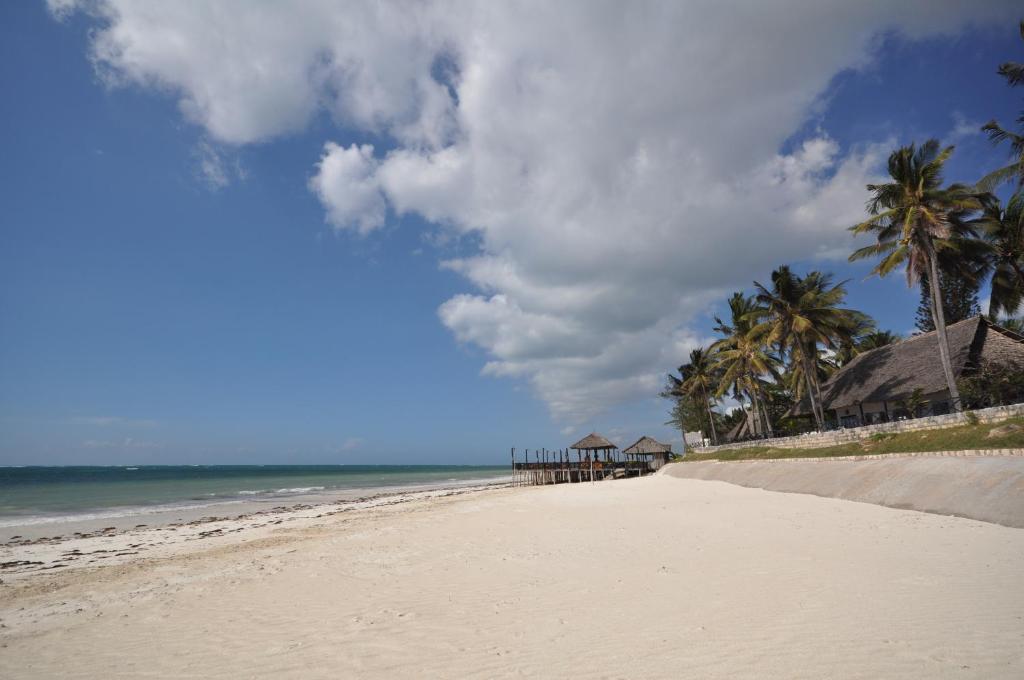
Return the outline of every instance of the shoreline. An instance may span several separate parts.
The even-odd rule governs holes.
[[[136,523],[137,518],[151,519],[151,515],[135,515],[119,518],[116,523],[104,518],[63,523],[27,526],[23,534],[16,534],[0,544],[0,576],[6,584],[21,581],[28,575],[52,570],[124,563],[126,558],[148,554],[164,556],[187,541],[226,537],[236,533],[244,540],[257,530],[287,525],[297,521],[323,518],[347,512],[508,488],[508,482],[498,481],[489,483],[462,483],[451,485],[412,486],[347,490],[333,494],[290,499],[291,503],[281,505],[279,498],[260,503],[249,501],[241,513],[226,515],[214,515],[196,510],[189,512],[166,511],[163,523]],[[62,532],[42,531],[48,528],[60,528]]]
[[[121,531],[142,526],[158,527],[215,516],[223,518],[238,517],[276,508],[300,505],[315,505],[354,501],[386,494],[397,494],[472,486],[504,485],[510,481],[510,477],[502,476],[437,482],[348,487],[301,492],[297,489],[290,493],[284,489],[275,492],[247,494],[243,493],[206,500],[193,498],[174,502],[149,505],[112,506],[83,509],[77,512],[0,515],[0,545],[15,538],[36,539],[54,536],[72,536],[77,532],[86,534],[109,526]]]

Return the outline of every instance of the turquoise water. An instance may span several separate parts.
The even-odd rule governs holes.
[[[441,486],[474,480],[495,481],[509,474],[507,467],[487,466],[267,466],[14,467],[0,468],[0,526],[22,523],[31,518],[90,516],[102,511],[105,515],[142,511],[155,511],[170,507],[200,507],[232,501],[270,499],[351,489],[385,489],[398,486],[428,485]]]

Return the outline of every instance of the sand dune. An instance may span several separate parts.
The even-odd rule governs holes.
[[[719,483],[657,476],[638,480],[482,492],[314,517],[179,544],[155,557],[135,557],[113,565],[22,575],[2,588],[0,675],[5,678],[326,678],[465,677],[702,678],[1024,678],[1024,589],[1020,582],[1024,531],[992,524],[804,495],[776,493]]]

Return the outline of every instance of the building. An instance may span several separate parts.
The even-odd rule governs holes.
[[[831,412],[840,425],[846,427],[896,420],[910,416],[906,409],[906,401],[916,390],[920,390],[925,402],[920,412],[912,415],[940,415],[951,411],[950,397],[940,361],[937,334],[933,332],[920,334],[896,343],[860,354],[835,373],[822,385],[821,394],[826,416]],[[969,376],[984,364],[1012,365],[1024,368],[1024,337],[992,323],[981,315],[947,326],[947,333],[953,370],[957,379]],[[793,415],[811,415],[810,405],[806,398],[792,411]]]
[[[648,436],[643,436],[630,446],[623,450],[623,454],[634,459],[638,464],[646,466],[650,470],[656,470],[668,463],[672,455],[671,446],[659,442]]]
[[[702,447],[707,445],[708,443],[702,431],[698,431],[692,432],[684,432],[684,448],[691,447]]]

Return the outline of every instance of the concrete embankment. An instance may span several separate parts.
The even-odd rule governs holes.
[[[674,463],[663,468],[661,473],[673,477],[726,482],[742,486],[781,492],[810,494],[945,515],[959,516],[1024,529],[1024,457],[879,457],[875,459],[851,460],[802,460],[798,459],[759,461]]]

